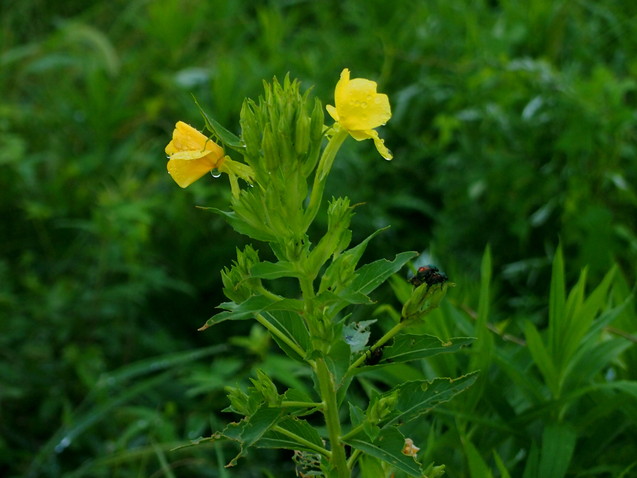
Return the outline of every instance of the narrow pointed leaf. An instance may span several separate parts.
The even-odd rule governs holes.
[[[363,266],[357,270],[357,276],[349,287],[350,290],[362,293],[367,295],[388,279],[391,275],[397,272],[411,259],[418,255],[416,252],[404,252],[397,255],[393,261],[382,259]]]

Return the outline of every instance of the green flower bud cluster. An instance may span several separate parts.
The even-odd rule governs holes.
[[[253,266],[259,262],[258,252],[249,245],[242,251],[237,248],[237,260],[233,264],[231,268],[224,268],[221,273],[224,293],[228,298],[236,303],[241,303],[252,295],[255,289],[261,287],[261,280],[252,277],[250,271]]]
[[[263,370],[257,370],[257,378],[250,379],[254,386],[248,388],[247,393],[239,388],[230,386],[225,387],[231,405],[225,410],[245,415],[252,415],[261,405],[265,404],[269,407],[279,407],[283,398],[279,395],[275,385]]]
[[[242,107],[240,120],[245,160],[253,171],[254,187],[242,190],[232,203],[236,228],[256,238],[270,242],[300,242],[309,226],[304,205],[308,195],[308,179],[315,169],[320,156],[323,136],[324,116],[321,102],[316,98],[311,100],[308,91],[301,95],[299,81],[291,81],[287,75],[282,85],[275,79],[271,84],[264,83],[265,94],[256,102],[247,98]]]

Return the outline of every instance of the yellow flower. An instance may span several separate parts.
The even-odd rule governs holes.
[[[385,159],[392,160],[392,155],[374,129],[386,123],[391,117],[391,109],[387,95],[377,93],[377,83],[366,79],[358,78],[350,79],[350,73],[349,69],[344,69],[335,88],[335,106],[328,105],[327,110],[331,117],[336,121],[355,139],[359,141],[372,138],[378,151]]]
[[[169,158],[167,165],[167,170],[174,180],[180,187],[185,188],[215,168],[220,168],[224,161],[225,155],[223,148],[186,123],[178,121],[173,132],[172,141],[166,146],[165,151]]]

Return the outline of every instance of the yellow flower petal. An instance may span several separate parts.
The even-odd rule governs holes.
[[[335,88],[335,106],[328,105],[326,108],[331,117],[355,139],[359,141],[372,138],[380,154],[386,159],[392,159],[392,154],[374,129],[386,123],[391,117],[391,109],[387,95],[377,93],[377,82],[360,78],[350,79],[350,73],[348,69],[344,69]]]
[[[180,187],[185,188],[211,171],[221,165],[223,161],[213,159],[209,156],[205,156],[197,159],[175,159],[171,158],[168,162],[167,169],[172,178]]]
[[[387,95],[377,93],[377,83],[366,79],[358,78],[350,80],[349,75],[349,70],[344,69],[335,90],[335,102],[338,121],[344,128],[350,131],[373,129],[386,123],[391,117],[391,109]]]
[[[326,105],[326,109],[332,118],[337,122],[339,121],[339,118],[338,113],[335,107],[331,105]]]
[[[176,124],[171,141],[164,149],[169,156],[167,168],[172,177],[180,187],[185,188],[204,175],[222,164],[225,153],[221,147],[191,126],[181,121]]]

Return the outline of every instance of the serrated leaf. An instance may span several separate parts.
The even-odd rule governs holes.
[[[271,408],[264,405],[252,415],[237,423],[230,423],[223,431],[216,434],[217,437],[224,437],[239,442],[241,447],[240,451],[226,466],[234,466],[239,458],[247,453],[248,448],[254,445],[270,429],[275,426],[284,413],[284,409],[278,408]]]
[[[357,438],[346,440],[346,443],[352,447],[381,460],[402,471],[413,477],[421,477],[423,474],[422,466],[413,457],[403,454],[402,451],[405,445],[405,438],[401,432],[395,427],[389,427],[382,430],[378,437],[373,441]]]
[[[384,348],[383,358],[381,363],[388,362],[405,362],[429,357],[443,353],[451,353],[456,351],[463,347],[471,344],[476,339],[469,337],[454,337],[445,342],[434,336],[426,335],[414,335],[404,334],[396,337],[392,345]]]
[[[436,378],[431,381],[422,380],[403,383],[384,393],[382,397],[389,397],[398,392],[394,408],[387,421],[383,424],[383,428],[395,425],[402,425],[426,413],[439,404],[446,402],[465,390],[474,383],[477,377],[477,371],[454,379],[446,378]]]

